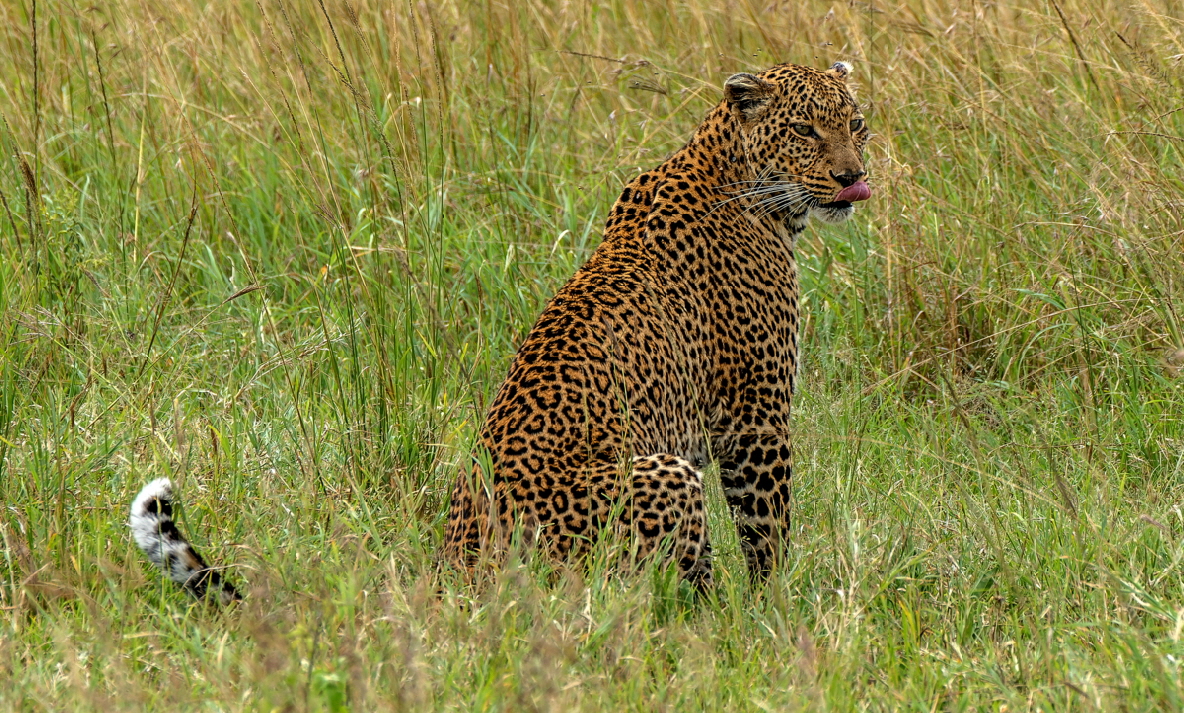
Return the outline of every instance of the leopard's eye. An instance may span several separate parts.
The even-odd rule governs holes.
[[[863,119],[855,119],[850,122],[850,131],[853,133],[858,131],[863,128],[864,124]]]
[[[814,136],[814,131],[812,126],[807,124],[795,124],[790,127],[795,133],[802,137],[808,138]]]

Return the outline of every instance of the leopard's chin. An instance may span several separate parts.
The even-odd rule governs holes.
[[[828,203],[820,204],[811,208],[810,212],[811,216],[825,223],[835,224],[844,222],[850,218],[853,214],[855,209],[852,203],[845,201],[835,201]]]

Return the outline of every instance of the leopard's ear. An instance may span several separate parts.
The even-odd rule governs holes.
[[[735,112],[745,121],[751,121],[760,117],[773,95],[773,85],[752,74],[746,73],[737,73],[728,78],[725,83],[725,99],[730,108]]]
[[[853,67],[850,63],[843,61],[838,61],[831,66],[827,72],[834,75],[841,80],[845,81],[850,73],[853,71]]]

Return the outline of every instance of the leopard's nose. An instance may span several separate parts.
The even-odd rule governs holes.
[[[861,170],[857,172],[845,172],[836,174],[832,170],[831,174],[832,178],[840,184],[844,188],[851,186],[867,175],[865,171]]]

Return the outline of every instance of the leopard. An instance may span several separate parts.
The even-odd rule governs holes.
[[[723,96],[678,152],[627,183],[609,212],[600,246],[547,303],[522,343],[490,405],[471,457],[453,483],[438,561],[470,579],[504,561],[510,552],[540,549],[558,562],[579,559],[601,542],[623,547],[635,564],[658,557],[699,590],[714,583],[702,474],[709,463],[718,463],[720,484],[737,529],[749,574],[762,579],[787,557],[793,470],[790,415],[798,371],[801,291],[795,254],[798,239],[812,217],[828,224],[848,220],[858,203],[871,197],[863,156],[870,134],[848,81],[853,66],[840,61],[825,69],[782,63],[759,73],[734,73],[724,82]],[[130,523],[136,543],[152,563],[193,596],[227,604],[241,600],[240,591],[197,553],[172,520],[177,500],[170,480],[148,482],[132,504]]]
[[[790,418],[799,362],[801,291],[795,254],[797,240],[811,218],[835,224],[852,216],[855,203],[871,197],[863,156],[870,134],[848,81],[853,66],[839,61],[826,70],[784,63],[758,73],[735,73],[724,82],[723,95],[683,147],[658,166],[625,185],[608,216],[601,244],[544,308],[521,345],[488,410],[470,466],[461,469],[452,488],[441,558],[459,571],[474,573],[481,562],[496,564],[516,546],[540,547],[559,561],[585,554],[598,542],[626,543],[630,556],[639,559],[661,552],[682,578],[701,588],[712,585],[711,547],[706,520],[703,474],[706,463],[718,463],[722,488],[751,576],[765,578],[787,555],[793,467]]]

